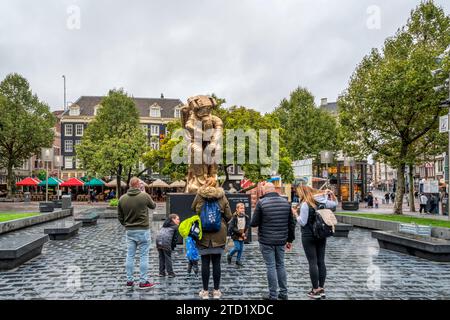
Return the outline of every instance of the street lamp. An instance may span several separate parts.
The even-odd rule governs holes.
[[[53,160],[53,148],[42,148],[41,151],[41,160],[45,162],[46,164],[46,200],[44,201],[48,202],[48,162]]]
[[[60,170],[62,166],[62,156],[60,155],[56,155],[54,158],[54,166],[57,167],[58,173],[57,177],[60,179]],[[58,186],[58,201],[60,198],[60,190]]]

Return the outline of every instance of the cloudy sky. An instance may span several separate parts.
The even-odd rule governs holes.
[[[63,73],[67,78],[67,102],[75,102],[80,95],[105,95],[109,89],[122,87],[134,97],[159,97],[162,92],[166,98],[178,98],[184,101],[191,95],[214,93],[227,100],[227,105],[242,105],[266,112],[270,111],[297,86],[305,86],[313,93],[318,103],[325,96],[332,102],[345,89],[350,76],[361,59],[373,47],[380,47],[386,37],[393,35],[398,28],[405,24],[410,12],[420,1],[414,0],[192,0],[187,1],[177,0],[0,0],[0,80],[12,72],[20,73],[29,80],[34,92],[54,110],[61,109],[63,105]],[[450,14],[450,0],[435,1]]]

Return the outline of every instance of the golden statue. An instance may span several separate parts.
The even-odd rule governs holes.
[[[207,179],[211,177],[217,179],[218,166],[214,158],[216,154],[221,151],[218,143],[222,136],[223,127],[223,123],[221,119],[211,114],[212,110],[217,107],[217,103],[214,98],[208,96],[200,95],[189,98],[186,105],[181,108],[182,124],[186,132],[186,139],[188,143],[189,164],[186,191],[188,193],[196,193],[199,188],[205,184]]]

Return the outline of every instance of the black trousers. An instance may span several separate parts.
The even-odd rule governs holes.
[[[304,249],[309,265],[309,270],[312,286],[315,290],[319,287],[323,288],[325,283],[326,275],[325,257],[326,239],[318,239],[312,236],[302,236],[302,245]]]
[[[426,214],[426,204],[420,204],[420,211],[418,212],[422,213],[422,209]]]
[[[164,274],[167,269],[168,274],[173,274],[172,260],[171,256],[172,250],[158,249],[159,257],[159,272],[160,274]]]
[[[209,286],[210,270],[210,264],[212,261],[213,271],[213,275],[214,289],[218,291],[220,286],[221,268],[221,254],[213,254],[209,255],[201,255],[202,265],[202,276],[203,290],[207,291]]]

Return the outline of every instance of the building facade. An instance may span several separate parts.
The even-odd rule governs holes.
[[[101,106],[101,102],[104,97],[96,96],[82,96],[65,111],[61,118],[61,147],[63,158],[62,175],[62,179],[67,179],[73,177],[82,177],[86,174],[81,168],[80,162],[77,158],[76,153],[76,146],[81,143],[85,131],[90,122],[93,120]],[[181,100],[177,99],[162,98],[133,98],[140,116],[140,123],[142,127],[147,133],[149,145],[155,149],[159,149],[159,142],[167,133],[167,123],[180,117],[180,111],[183,104]]]

